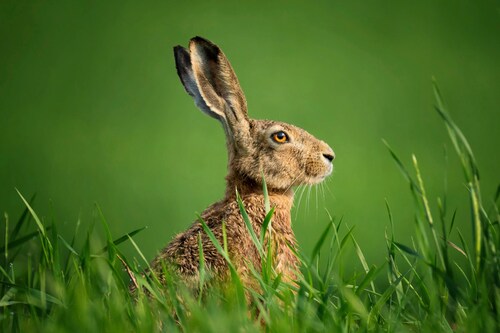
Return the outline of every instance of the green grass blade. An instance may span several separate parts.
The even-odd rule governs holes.
[[[352,234],[351,233],[351,237],[353,244],[354,244],[356,253],[359,259],[366,274],[369,274],[370,272],[370,268],[362,251],[359,245]],[[373,293],[376,293],[375,283],[372,281],[370,282]]]
[[[270,210],[270,203],[267,186],[264,175],[263,171],[262,173],[262,182],[263,190],[264,204],[266,215]]]
[[[149,270],[152,271],[149,261],[148,261],[143,253],[140,249],[136,242],[134,241],[132,237],[128,236],[129,240],[143,261],[146,265]]]
[[[5,231],[4,244],[5,244],[1,249],[0,247],[0,252],[3,252],[4,254],[5,263],[6,262],[7,262],[9,257],[8,252],[9,246],[9,218],[7,213],[4,213],[5,227]]]
[[[364,290],[368,285],[370,285],[373,292],[376,293],[374,285],[373,286],[376,277],[378,276],[385,266],[385,264],[379,267],[372,265],[369,269],[364,277],[361,281],[356,287],[356,294],[359,296]]]
[[[61,306],[65,307],[65,304],[59,299],[43,291],[32,288],[28,288],[21,285],[14,284],[3,281],[0,281],[0,284],[7,286],[11,288],[14,288],[26,296],[26,300],[24,304],[28,304],[43,308],[45,303],[48,302]]]
[[[26,207],[29,211],[31,215],[34,219],[38,228],[38,229],[42,235],[42,236],[46,237],[46,232],[45,228],[42,223],[40,219],[36,213],[28,202],[20,192],[16,188],[16,190],[18,194],[21,198]]]
[[[205,281],[205,277],[206,273],[205,268],[205,258],[204,254],[202,241],[201,237],[201,233],[198,233],[198,241],[199,261],[199,297],[198,302],[201,303]]]
[[[12,250],[13,249],[18,247],[35,238],[39,233],[39,231],[35,231],[26,235],[8,243],[7,247]],[[1,247],[0,248],[0,252],[4,252],[6,247],[5,245]],[[50,226],[46,228],[46,231],[50,231],[51,227]]]
[[[333,222],[329,222],[316,243],[313,249],[312,255],[311,259],[313,260],[318,256],[322,246],[332,227],[334,225]]]
[[[149,227],[146,226],[139,228],[132,231],[120,237],[113,241],[112,240],[112,244],[116,246],[128,240],[140,232],[148,228]],[[98,253],[101,254],[105,253],[108,249],[109,246],[107,245],[101,249]]]
[[[29,217],[32,215],[28,215],[30,209],[26,206],[23,211],[17,222],[12,230],[12,231],[9,238],[13,240],[16,239],[22,227],[29,219]],[[29,201],[30,206],[32,206],[36,197],[36,193],[34,194],[33,194]]]
[[[203,219],[198,215],[198,219],[205,233],[209,238],[212,243],[217,250],[223,257],[226,261],[228,265],[233,283],[234,283],[238,298],[238,302],[241,306],[245,306],[245,301],[244,288],[240,278],[239,277],[235,268],[229,257],[229,254],[223,248],[220,243],[215,236],[212,231]]]
[[[264,244],[264,241],[266,233],[269,231],[269,233],[270,233],[272,229],[271,224],[272,217],[274,213],[275,209],[274,207],[270,209],[266,215],[262,224],[261,233],[260,238],[261,244]]]
[[[64,246],[73,254],[78,257],[79,257],[79,255],[75,249],[60,235],[58,235],[59,240],[61,240]]]
[[[424,259],[421,254],[409,247],[403,244],[396,242],[393,243],[401,250],[411,255],[420,259]]]
[[[222,229],[223,245],[223,249],[225,253],[228,253],[228,245],[227,236],[226,223],[223,219],[222,224]]]
[[[473,217],[474,224],[473,222],[474,229],[473,227],[474,234],[475,256],[476,271],[477,269],[478,273],[481,269],[481,265],[483,257],[482,253],[483,241],[483,231],[482,222],[480,216],[480,201],[479,196],[477,192],[473,186],[470,187],[471,210],[471,214]]]
[[[395,292],[401,281],[406,274],[404,275],[400,275],[384,292],[379,298],[375,304],[371,309],[368,316],[368,325],[369,327],[372,323],[376,322],[376,318],[380,315],[382,307],[384,306],[394,292]]]
[[[228,253],[223,248],[220,243],[217,239],[212,231],[206,223],[201,216],[198,215],[198,220],[200,223],[205,233],[209,238],[210,240],[217,250],[224,258],[230,266],[233,266],[229,257]]]
[[[249,216],[248,215],[244,206],[242,199],[237,190],[236,195],[236,197],[240,212],[243,218],[244,223],[251,237],[252,241],[256,247],[258,251],[261,258],[264,258],[264,253],[262,245],[253,228],[252,223]]]
[[[390,146],[387,141],[383,140],[382,141],[384,145],[385,145],[389,152],[399,169],[401,173],[408,182],[413,190],[420,194],[420,189],[416,183],[412,178],[404,165],[396,154]]]

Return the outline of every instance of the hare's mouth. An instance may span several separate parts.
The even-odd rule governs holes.
[[[333,171],[333,167],[330,167],[325,173],[314,177],[308,177],[310,178],[306,180],[306,184],[312,184],[310,185],[318,184],[322,182],[331,175]]]
[[[317,184],[323,182],[326,178],[332,174],[333,170],[333,163],[324,164],[314,164],[307,166],[306,165],[304,177],[302,180],[302,183],[312,185]]]

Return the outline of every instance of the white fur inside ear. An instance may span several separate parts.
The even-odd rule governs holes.
[[[196,106],[203,112],[208,115],[212,117],[220,120],[220,114],[213,112],[207,104],[203,98],[198,87],[193,71],[191,63],[191,58],[189,52],[181,46],[176,46],[174,50],[177,72],[185,89],[193,98]]]
[[[191,45],[190,44],[191,56],[191,61],[193,77],[195,83],[197,87],[201,97],[210,110],[212,112],[218,115],[220,119],[225,119],[224,109],[225,105],[225,102],[223,98],[217,94],[214,88],[206,76],[204,72],[208,69],[209,64],[201,57],[196,47]]]
[[[217,117],[221,116],[219,114],[215,115],[214,114],[214,113],[210,108],[205,102],[200,93],[193,74],[192,71],[187,75],[187,79],[185,81],[186,89],[190,91],[192,96],[193,96],[195,104],[201,111],[208,115],[212,117]]]

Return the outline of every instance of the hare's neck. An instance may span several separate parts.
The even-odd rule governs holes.
[[[261,182],[257,182],[249,178],[244,176],[240,176],[228,175],[226,178],[226,190],[225,197],[228,198],[235,197],[237,191],[241,197],[251,194],[258,194],[263,195],[263,186]],[[290,201],[293,201],[293,195],[294,193],[292,188],[284,189],[279,189],[267,188],[269,196],[282,196],[290,199]]]
[[[227,184],[225,196],[226,200],[233,201],[236,197],[236,190],[239,194],[242,199],[250,198],[257,199],[263,203],[264,199],[263,188],[262,184],[243,176],[241,177],[227,176]],[[270,200],[271,207],[275,207],[275,210],[283,214],[289,214],[293,204],[293,198],[294,194],[293,189],[276,189],[268,188],[269,202]]]

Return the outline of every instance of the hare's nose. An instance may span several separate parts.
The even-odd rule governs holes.
[[[331,153],[323,153],[323,157],[327,159],[330,163],[331,162],[334,160],[335,156],[333,152]]]

